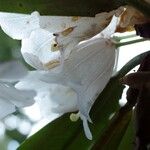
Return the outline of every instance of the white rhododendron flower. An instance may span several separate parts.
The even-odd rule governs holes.
[[[20,108],[32,105],[34,102],[33,97],[36,95],[32,92],[26,91],[22,91],[18,90],[14,87],[12,83],[17,81],[25,75],[26,75],[27,71],[26,70],[22,65],[17,62],[13,61],[9,62],[0,64],[0,119],[4,118],[6,116],[11,113],[15,112],[17,107]],[[17,74],[16,74],[15,70],[16,71],[15,69],[17,69]],[[13,67],[14,69],[12,69]]]
[[[38,12],[34,12],[30,15],[20,14],[4,13],[0,12],[0,25],[3,30],[11,37],[15,39],[22,40],[21,52],[26,62],[33,67],[37,69],[44,70],[48,70],[55,67],[61,65],[64,60],[68,58],[71,52],[78,43],[84,40],[88,39],[97,34],[110,22],[111,18],[116,12],[120,12],[120,8],[118,10],[107,13],[106,12],[98,14],[94,17],[73,17],[51,16],[40,16]]]
[[[88,121],[92,122],[91,121],[89,114],[91,108],[93,104],[99,93],[103,90],[110,78],[112,74],[115,61],[115,46],[111,40],[111,36],[115,31],[119,21],[119,18],[114,15],[109,25],[101,32],[91,38],[80,42],[72,47],[71,53],[69,55],[67,59],[64,59],[62,70],[59,72],[55,72],[54,70],[42,71],[32,71],[18,83],[16,84],[16,88],[23,90],[35,90],[37,93],[35,100],[39,103],[45,103],[44,110],[47,106],[50,112],[61,114],[68,112],[80,111],[78,114],[83,121],[84,130],[86,135],[88,139],[92,139],[92,135],[89,129],[88,125]],[[57,35],[59,39],[60,34]],[[42,55],[41,57],[38,58],[42,59]],[[45,55],[43,56],[47,59]],[[41,31],[43,32],[43,28]],[[43,39],[47,37],[45,36]],[[33,30],[34,35],[35,34]]]

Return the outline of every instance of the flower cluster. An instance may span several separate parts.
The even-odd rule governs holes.
[[[89,115],[90,110],[99,93],[104,89],[112,74],[115,61],[115,46],[111,40],[111,36],[115,31],[119,22],[119,15],[122,11],[119,9],[118,11],[114,11],[107,13],[103,13],[99,14],[94,17],[64,17],[40,16],[38,12],[34,12],[30,15],[5,13],[0,13],[0,25],[4,32],[14,39],[21,40],[21,52],[23,57],[27,63],[36,69],[35,71],[30,71],[22,78],[19,81],[15,86],[18,90],[32,90],[36,92],[36,96],[34,98],[40,105],[48,114],[55,113],[61,115],[67,112],[71,112],[78,111],[77,115],[82,119],[85,133],[88,140],[93,138],[88,126],[88,121],[92,122]],[[75,116],[76,115],[71,115],[72,120]],[[18,95],[17,99],[21,99]],[[109,26],[105,26],[109,23]],[[21,105],[15,105],[19,107]]]

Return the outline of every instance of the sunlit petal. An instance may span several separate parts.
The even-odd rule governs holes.
[[[0,15],[0,24],[1,28],[5,31],[4,32],[14,39],[18,39],[18,40],[28,37],[32,31],[40,27],[39,24],[39,16],[38,12],[34,12],[30,15],[21,14],[9,13],[5,13],[1,12]]]
[[[60,64],[60,58],[61,56],[60,51],[56,50],[57,51],[52,51],[52,46],[54,43],[54,38],[53,34],[49,33],[49,32],[42,29],[37,29],[31,33],[30,37],[22,40],[22,46],[21,51],[24,58],[26,62],[30,64],[32,66],[38,69],[49,69],[55,67]]]

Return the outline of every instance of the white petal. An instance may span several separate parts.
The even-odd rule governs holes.
[[[69,89],[71,88],[67,87],[60,85],[51,85],[51,92],[50,90],[51,96],[51,100],[55,102],[54,103],[58,104],[57,105],[54,109],[53,107],[53,111],[55,111],[57,113],[65,113],[75,111],[77,110],[77,96],[74,90],[73,92],[73,89]]]
[[[70,111],[74,111],[74,109],[78,109],[81,115],[81,119],[83,120],[83,124],[86,135],[89,139],[92,139],[92,136],[88,126],[87,120],[90,121],[89,112],[95,100],[98,95],[104,88],[111,77],[114,64],[115,60],[115,46],[109,39],[111,35],[115,30],[119,18],[113,17],[113,18],[109,26],[100,33],[95,36],[89,40],[83,41],[74,47],[68,59],[64,61],[63,69],[60,73],[56,73],[53,71],[48,71],[36,78],[45,84],[49,84],[51,88],[50,100],[52,97],[55,103],[56,101],[56,106],[53,110],[59,113],[64,113]],[[69,89],[76,93],[76,97],[72,96],[66,96]],[[57,84],[56,87],[52,83]],[[58,91],[59,87],[62,90]],[[67,89],[63,88],[64,85]],[[70,103],[67,102],[71,99]],[[112,31],[109,29],[112,28]],[[73,100],[71,97],[74,97]]]
[[[23,57],[26,62],[27,63],[33,67],[34,68],[39,69],[37,70],[42,70],[43,69],[43,65],[39,59],[36,55],[32,54],[32,51],[31,53],[25,52],[24,53],[22,52]],[[23,40],[22,45],[23,45],[27,46],[25,45],[29,43],[24,41],[26,40]],[[24,46],[23,47],[24,49]]]
[[[17,81],[27,74],[27,69],[24,65],[17,61],[11,61],[9,62],[5,62],[0,64],[0,80],[6,82],[15,82]]]
[[[6,116],[11,113],[13,113],[16,109],[16,107],[23,107],[32,105],[34,102],[33,98],[34,94],[33,92],[21,91],[14,88],[11,84],[7,84],[2,82],[0,82],[0,119]]]
[[[99,35],[104,38],[109,38],[114,34],[118,24],[119,24],[120,18],[115,16],[116,15],[114,15],[110,23]],[[96,38],[98,36],[97,34]]]
[[[109,12],[111,13],[102,13],[98,15],[95,17],[62,17],[54,16],[56,17],[48,16],[40,16],[40,28],[32,32],[29,38],[22,40],[22,46],[21,50],[24,58],[26,62],[36,69],[45,70],[46,70],[57,67],[61,64],[63,64],[63,61],[68,58],[71,52],[76,45],[81,41],[87,39],[100,32],[109,21],[114,12]],[[57,35],[55,40],[55,36],[53,36],[53,32]],[[65,27],[64,28],[64,23],[66,23]],[[55,43],[56,47],[53,46]],[[60,68],[61,70],[61,65]]]
[[[16,106],[19,107],[29,106],[33,104],[34,102],[33,98],[34,94],[35,93],[31,92],[20,91],[16,89],[12,86],[7,84],[1,83],[0,84],[0,89],[1,93],[0,94],[0,98],[6,101],[10,102]]]
[[[39,81],[40,77],[44,75],[44,72],[34,71],[30,71],[32,72],[29,72],[28,76],[27,76],[21,80],[20,81],[20,82],[15,85],[16,88],[22,90],[35,90],[37,93],[37,95],[35,99],[43,106],[42,103],[53,103],[53,105],[51,106],[47,105],[46,108],[49,107],[52,109],[48,109],[56,113],[64,113],[77,110],[77,96],[75,92],[71,89],[67,87],[61,85],[53,84],[49,84],[45,82]],[[27,85],[31,84],[30,85],[30,86]],[[66,104],[67,101],[67,106]],[[42,110],[42,107],[41,108]]]
[[[62,32],[57,32],[56,35],[56,40],[59,46],[60,45],[62,47],[64,54],[64,58],[67,59],[73,48],[81,41],[86,40],[92,37],[98,33],[103,30],[104,27],[108,24],[111,17],[114,13],[115,12],[111,12],[109,13],[101,13],[95,17],[82,17],[80,18],[76,21],[75,22],[71,21],[71,19],[72,18],[68,18],[67,27],[67,29],[65,26],[65,30],[60,31]],[[113,30],[112,31],[110,34],[112,34]],[[65,18],[66,19],[67,21],[67,18]],[[70,19],[70,23],[69,20],[69,19]]]
[[[115,58],[115,50],[114,46],[109,45],[105,44],[106,40],[102,40],[95,44],[84,48],[76,53],[76,56],[74,53],[74,59],[77,58],[73,65],[70,61],[68,69],[69,68],[68,72],[65,76],[69,75],[69,79],[72,83],[71,87],[78,93],[78,104],[80,112],[86,116],[87,116],[91,107],[92,106],[95,99],[105,86],[110,78],[114,64]],[[74,84],[78,79],[80,84]],[[77,80],[74,82],[75,78]]]
[[[104,29],[101,33],[90,39],[84,43],[84,42],[75,48],[77,49],[73,51],[70,56],[68,60],[64,62],[64,66],[63,70],[59,75],[62,80],[64,80],[64,84],[68,85],[76,91],[78,95],[78,103],[79,109],[83,115],[84,114],[87,118],[90,109],[93,104],[94,100],[97,96],[104,88],[111,76],[115,60],[115,46],[109,40],[105,39],[104,38],[104,37],[108,37],[108,33],[106,31],[110,32],[109,31],[111,24],[116,27],[116,22],[119,20],[115,17],[113,17],[112,21],[108,27],[108,28]],[[48,73],[47,80],[45,76],[45,81],[51,81],[52,83],[52,73]],[[61,84],[58,79],[58,84]],[[54,79],[56,78],[54,75]],[[115,30],[112,31],[115,32]],[[56,76],[58,76],[57,73]]]
[[[4,100],[0,98],[0,119],[1,119],[7,116],[7,115],[12,113],[15,112],[16,108],[15,110],[15,104],[14,106],[11,102],[5,101]]]
[[[76,94],[77,92],[78,100],[77,105],[79,110],[82,115],[81,118],[83,118],[83,123],[86,134],[86,136],[90,139],[92,138],[88,127],[87,120],[91,121],[89,116],[89,112],[95,100],[99,93],[103,90],[110,78],[112,74],[114,64],[115,60],[115,47],[113,43],[109,40],[104,38],[110,38],[111,35],[107,32],[110,32],[111,25],[113,26],[111,34],[115,31],[115,27],[116,29],[118,19],[114,16],[109,26],[100,33],[94,37],[88,40],[83,42],[77,46],[75,48],[70,55],[68,59],[69,60],[64,61],[63,71],[55,76],[50,72],[42,78],[42,81],[50,82],[54,82],[53,81],[60,76],[60,79],[64,81],[65,82],[60,82],[56,80],[57,85],[58,84],[64,84],[69,87],[75,90]],[[51,79],[54,78],[54,80]]]
[[[50,91],[48,90],[42,90],[38,92],[37,93],[37,94],[35,98],[35,100],[39,107],[42,115],[44,117],[49,117],[54,113],[52,109],[52,108],[56,106],[56,105],[50,98]]]
[[[36,97],[35,98],[36,101],[39,105],[41,110],[45,117],[46,116],[51,115],[51,113],[62,114],[72,111],[76,111],[77,109],[77,100],[75,92],[74,93],[70,91],[70,89],[65,87],[51,84],[50,86],[51,86],[50,90],[40,91],[38,92]]]
[[[83,28],[82,29],[90,32],[91,30],[88,29],[92,28],[94,29],[99,28],[101,30],[109,23],[111,16],[113,16],[115,12],[116,11],[111,11],[113,12],[106,12],[98,14],[94,17],[89,17],[69,16],[40,16],[40,27],[52,33],[55,33],[60,32],[68,28],[76,26],[79,26],[79,28]],[[96,31],[95,29],[94,31]]]
[[[36,12],[34,12],[30,15],[21,14],[9,13],[5,13],[1,12],[0,15],[0,24],[1,28],[5,31],[4,32],[14,39],[18,39],[18,40],[28,37],[32,31],[40,27],[39,22],[39,14]]]
[[[52,33],[55,33],[56,37],[56,41],[58,45],[58,47],[61,49],[58,49],[63,51],[63,59],[67,59],[69,56],[72,50],[80,41],[90,38],[98,33],[108,24],[111,19],[111,18],[115,13],[115,11],[111,11],[113,12],[106,13],[106,12],[98,14],[94,17],[71,17],[53,16],[40,16],[40,27]]]
[[[114,16],[111,22],[106,29],[105,29],[99,34],[92,38],[91,41],[89,40],[87,45],[85,44],[83,48],[80,44],[80,50],[73,53],[67,66],[67,62],[66,64],[67,68],[66,71],[64,67],[64,72],[67,72],[67,70],[72,82],[76,77],[80,79],[81,85],[71,84],[72,88],[78,93],[78,99],[79,109],[83,115],[87,117],[91,107],[93,105],[94,101],[98,95],[104,88],[109,80],[111,76],[115,60],[115,47],[109,40],[101,38],[104,37],[110,38],[111,35],[108,35],[108,32],[110,32],[111,25],[112,27],[113,32],[111,32],[111,34],[114,32],[118,22],[118,18]],[[69,67],[70,70],[68,70]],[[67,76],[66,74],[65,77]]]
[[[33,31],[30,36],[29,38],[22,40],[22,46],[21,51],[24,58],[26,62],[30,64],[32,66],[38,69],[49,69],[55,67],[60,64],[60,51],[52,51],[51,46],[52,48],[52,44],[54,44],[54,37],[52,33],[49,33],[49,32],[42,29],[38,29],[34,31]]]
[[[87,119],[84,115],[80,114],[80,118],[82,119],[83,123],[84,130],[86,137],[90,140],[92,140],[92,136],[91,132],[89,128]]]
[[[111,22],[109,24],[106,28],[96,35],[91,38],[92,39],[85,40],[80,42],[78,46],[78,49],[81,49],[88,46],[89,45],[90,45],[95,42],[97,42],[97,40],[102,39],[111,39],[111,36],[114,34],[118,24],[119,24],[120,18],[115,16],[115,14],[112,18]]]
[[[15,86],[17,89],[22,90],[33,90],[37,92],[42,91],[46,91],[46,88],[49,92],[50,87],[48,83],[40,81],[39,78],[40,80],[41,76],[42,76],[47,72],[39,71],[29,71],[28,73],[24,78],[20,79],[20,80]]]

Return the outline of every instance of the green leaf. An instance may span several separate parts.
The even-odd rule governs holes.
[[[49,15],[57,15],[76,16],[95,16],[96,13],[104,12],[105,11],[109,11],[117,8],[122,5],[124,5],[124,0],[101,0],[59,0],[17,0],[0,0],[0,11],[13,12],[26,13],[30,13],[36,10],[40,12],[40,14]]]
[[[69,114],[64,115],[45,126],[45,127],[29,138],[17,149],[20,150],[26,150],[30,149],[39,150],[48,150],[46,149],[61,150],[63,149],[68,150],[72,149],[70,150],[83,149],[81,150],[91,149],[93,146],[100,138],[105,132],[108,126],[109,126],[110,121],[109,119],[112,114],[117,112],[119,108],[118,101],[121,97],[124,86],[120,85],[119,81],[118,81],[120,77],[122,77],[128,72],[135,66],[140,63],[144,56],[150,52],[146,52],[146,53],[140,55],[133,59],[123,67],[120,71],[116,76],[112,78],[104,90],[100,95],[93,106],[90,114],[94,124],[90,124],[90,126],[93,136],[93,140],[91,141],[87,140],[84,134],[82,126],[82,123],[79,119],[78,121],[74,123],[69,120]],[[120,137],[122,137],[124,133],[128,123],[129,122],[127,115],[130,110],[131,109],[129,109],[122,119],[123,127],[119,126],[120,130],[118,133],[118,136],[114,139],[116,140]],[[124,117],[128,119],[124,122]],[[115,130],[117,129],[116,127]],[[120,143],[119,141],[118,144]]]
[[[128,5],[126,4],[131,5],[135,7],[141,11],[148,16],[150,16],[150,4],[142,0],[96,0],[50,0],[4,0],[0,0],[0,11],[11,12],[26,13],[30,13],[36,10],[40,12],[40,14],[45,15],[52,15],[71,16],[95,16],[95,14],[102,12],[107,12],[115,9],[121,6]]]
[[[7,136],[14,140],[18,141],[20,143],[24,141],[26,137],[27,136],[22,134],[16,129],[12,130],[8,130],[8,128],[5,133]]]
[[[123,138],[119,146],[118,150],[133,150],[134,149],[135,135],[134,120],[133,119],[135,118],[132,118],[126,131],[126,133],[125,133]]]
[[[16,41],[7,36],[1,29],[0,32],[0,61],[8,61],[14,58],[13,53],[18,50],[19,45],[18,41]]]
[[[117,149],[127,128],[130,121],[130,120],[132,113],[132,106],[131,106],[127,104],[125,106],[120,109],[118,113],[114,114],[116,115],[111,119],[109,124],[105,131],[103,133],[99,138],[95,144],[92,148],[94,150],[108,150]]]

